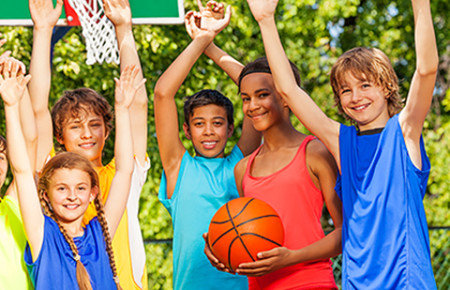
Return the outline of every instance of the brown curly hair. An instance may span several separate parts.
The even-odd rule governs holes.
[[[81,118],[91,112],[102,117],[103,119],[106,130],[106,135],[112,130],[112,122],[113,116],[111,106],[104,97],[99,94],[94,90],[87,88],[79,88],[77,89],[65,91],[60,99],[54,105],[51,112],[53,127],[53,135],[58,139],[62,139],[63,129],[71,119]]]

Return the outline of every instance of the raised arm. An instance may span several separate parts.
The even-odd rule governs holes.
[[[203,7],[201,0],[197,0],[200,13],[193,14],[196,21],[189,22],[186,28],[188,33],[192,39],[196,39],[198,28],[207,29],[214,24],[214,20],[223,18],[224,12],[224,5],[215,1],[209,1],[205,7]],[[213,43],[210,43],[204,52],[205,54],[224,70],[233,81],[238,85],[238,78],[244,66]],[[242,127],[242,133],[237,144],[241,151],[246,156],[254,151],[261,143],[261,133],[255,130],[251,122],[245,115]]]
[[[228,8],[225,18],[218,20],[207,29],[200,29],[191,22],[195,22],[194,12],[188,12],[185,17],[186,28],[190,27],[195,30],[196,36],[188,46],[169,67],[158,80],[155,86],[154,97],[155,125],[162,164],[169,182],[176,178],[183,154],[186,150],[183,145],[179,137],[179,132],[178,115],[175,100],[175,95],[187,76],[194,64],[201,55],[205,49],[211,42],[215,35],[221,31],[229,22],[231,12]]]
[[[242,70],[244,66],[238,61],[229,55],[213,43],[212,43],[205,49],[204,53],[220,67],[226,74],[237,84],[239,75]],[[225,10],[223,3],[219,3],[215,1],[211,1],[207,2],[206,7],[204,7],[201,0],[197,0],[199,10],[199,14],[194,14],[196,21],[191,24],[198,26],[203,29],[208,29],[208,25],[213,24],[215,19],[219,19],[223,18]],[[194,28],[187,27],[187,31],[191,38],[195,38],[196,36]]]
[[[30,164],[30,160],[27,153],[27,149],[20,122],[19,105],[27,84],[30,79],[30,75],[25,77],[23,75],[17,76],[14,71],[4,71],[0,79],[0,93],[5,105],[6,131],[9,159],[11,163],[19,196],[19,201],[20,209],[28,242],[29,242],[33,259],[36,259],[42,245],[44,225],[44,217],[42,213],[33,174],[33,170]]]
[[[132,30],[132,19],[130,5],[128,0],[104,0],[105,15],[109,18],[114,25],[119,49],[120,63],[121,73],[128,66],[133,65],[140,70],[135,80],[136,85],[140,83],[143,79],[143,74]],[[146,155],[148,130],[147,126],[148,114],[148,96],[145,86],[142,86],[137,92],[133,102],[130,107],[132,135],[134,147],[133,151],[140,164],[144,164]]]
[[[293,112],[306,128],[321,140],[335,157],[339,167],[339,145],[338,141],[340,124],[326,116],[323,111],[319,108],[305,91],[301,87],[297,86],[286,55],[280,40],[276,26],[274,16],[278,0],[247,0],[253,15],[260,28],[268,61],[270,66],[277,90],[289,106]]]
[[[419,143],[424,121],[429,110],[431,104],[438,66],[438,54],[429,0],[412,0],[412,4],[414,16],[414,25],[416,57],[416,69],[413,76],[405,107],[400,114],[399,119],[406,142],[408,150],[412,156],[413,161],[418,157],[420,161]]]
[[[115,107],[116,129],[115,145],[116,169],[114,177],[112,181],[108,198],[105,204],[105,213],[108,223],[111,235],[113,237],[121,219],[126,206],[130,189],[132,172],[134,167],[133,156],[133,142],[131,130],[131,116],[130,108],[137,91],[144,85],[146,80],[144,79],[137,85],[135,81],[141,70],[133,66],[129,66],[124,69],[119,80],[115,79],[116,84],[115,95]]]
[[[33,29],[33,44],[30,65],[30,74],[34,76],[28,86],[32,105],[36,120],[38,131],[38,140],[36,160],[36,166],[38,170],[42,167],[53,145],[53,140],[52,123],[48,105],[51,80],[51,64],[50,60],[52,31],[61,14],[63,0],[58,0],[54,9],[52,0],[29,0],[30,13],[34,24]]]

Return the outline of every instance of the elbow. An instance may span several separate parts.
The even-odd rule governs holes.
[[[436,54],[436,59],[432,61],[430,61],[426,63],[418,63],[417,67],[416,68],[417,73],[421,76],[425,76],[436,75],[438,71],[439,65],[439,63],[437,55]]]

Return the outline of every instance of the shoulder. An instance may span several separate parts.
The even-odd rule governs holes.
[[[237,163],[235,167],[235,175],[238,176],[243,176],[247,167],[250,157],[251,156],[246,156]]]
[[[327,167],[335,169],[336,165],[334,158],[324,144],[318,139],[315,139],[310,141],[307,145],[306,152],[306,163],[313,171],[320,170]]]

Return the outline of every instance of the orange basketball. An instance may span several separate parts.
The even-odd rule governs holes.
[[[213,254],[224,264],[234,272],[240,263],[256,261],[257,259],[256,254],[262,251],[266,251],[276,247],[282,246],[284,241],[284,229],[280,218],[273,208],[263,201],[254,198],[242,197],[230,201],[221,207],[212,218],[209,228],[208,235],[208,241]]]

